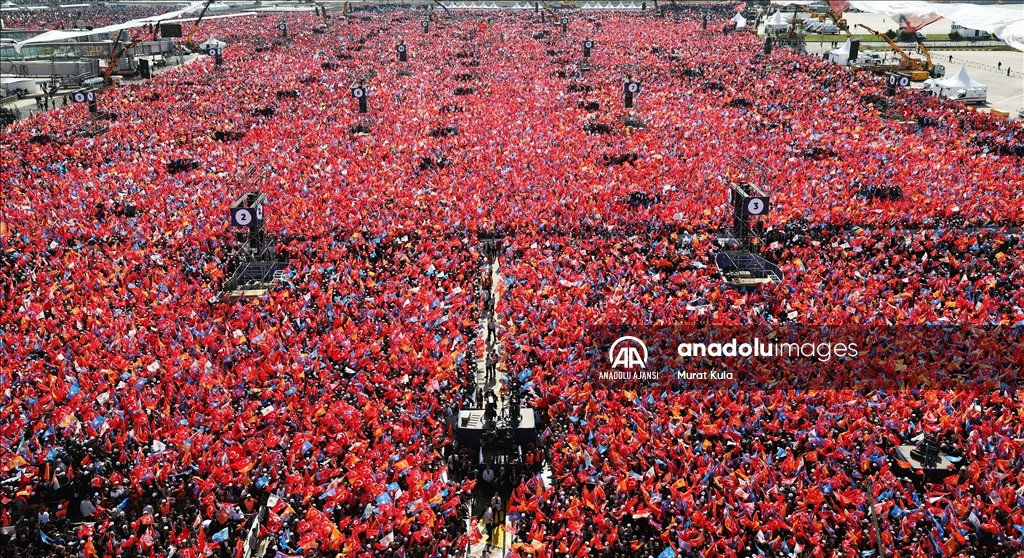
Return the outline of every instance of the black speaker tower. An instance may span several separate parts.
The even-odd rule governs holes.
[[[229,211],[230,226],[235,230],[239,245],[230,257],[226,272],[227,278],[223,285],[220,295],[221,300],[233,300],[257,295],[262,291],[270,288],[276,279],[276,275],[285,268],[287,262],[276,254],[276,242],[266,236],[264,226],[265,222],[264,207],[266,195],[256,190],[244,194],[231,205]]]

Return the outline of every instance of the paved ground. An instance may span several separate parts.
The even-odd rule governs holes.
[[[35,113],[40,112],[36,103],[35,97],[29,97],[5,106],[18,109],[21,118],[24,119]],[[181,64],[178,56],[167,57],[168,66],[160,68],[155,68],[155,73],[160,74],[164,72],[172,70],[180,65],[187,65],[197,59],[204,58],[202,55],[190,55],[181,57]],[[56,94],[57,108],[61,106],[63,97],[75,89],[62,89]],[[142,81],[125,79],[122,83],[130,83]],[[48,79],[44,77],[32,78],[41,81]]]
[[[1005,51],[932,51],[933,60],[937,63],[945,66],[947,76],[955,75],[966,64],[968,73],[975,80],[988,86],[988,103],[977,105],[979,109],[994,109],[1009,113],[1015,117],[1017,113],[1024,105],[1024,82],[1018,72],[1024,69],[1024,53]],[[831,44],[807,43],[807,50],[809,54],[819,55],[832,49]],[[1007,77],[1008,66],[1013,75]],[[916,87],[923,87],[923,84],[915,84]],[[949,56],[954,57],[951,63]]]
[[[1024,104],[1024,53],[1017,51],[964,50],[944,51],[935,49],[931,51],[935,62],[945,66],[947,76],[955,75],[964,65],[972,78],[988,86],[988,103],[975,106],[982,110],[993,109],[1010,113],[1014,118]],[[881,14],[847,13],[845,17],[854,34],[865,34],[866,30],[855,25],[862,24],[882,33],[900,28],[895,21]],[[951,21],[943,19],[923,27],[920,32],[933,35],[950,33]],[[811,42],[806,44],[808,53],[819,55],[832,49],[832,43]],[[871,49],[894,60],[898,57],[886,45],[870,45]],[[921,83],[915,87],[924,87]]]

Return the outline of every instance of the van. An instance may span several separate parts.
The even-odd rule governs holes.
[[[873,51],[862,51],[859,56],[857,60],[858,63],[869,65],[881,65],[885,59],[878,53]]]

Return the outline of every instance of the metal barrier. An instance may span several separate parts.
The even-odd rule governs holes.
[[[958,64],[962,64],[968,67],[989,71],[1002,74],[1003,73],[1010,77],[1024,77],[1024,70],[1014,70],[1006,66],[1001,67],[997,65],[986,64],[963,59],[955,56],[932,53],[933,59],[937,61],[942,62]],[[1014,58],[1019,60],[1019,56]],[[1007,53],[1011,55],[1016,53]]]

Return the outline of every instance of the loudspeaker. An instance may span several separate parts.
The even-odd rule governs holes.
[[[859,53],[860,40],[851,40],[849,59],[849,62],[852,63],[858,59]]]
[[[770,37],[765,38],[764,53],[767,56],[771,54],[773,43],[772,38]]]
[[[144,79],[148,79],[152,77],[150,67],[149,61],[145,59],[139,59],[138,63],[138,67],[139,75]]]

